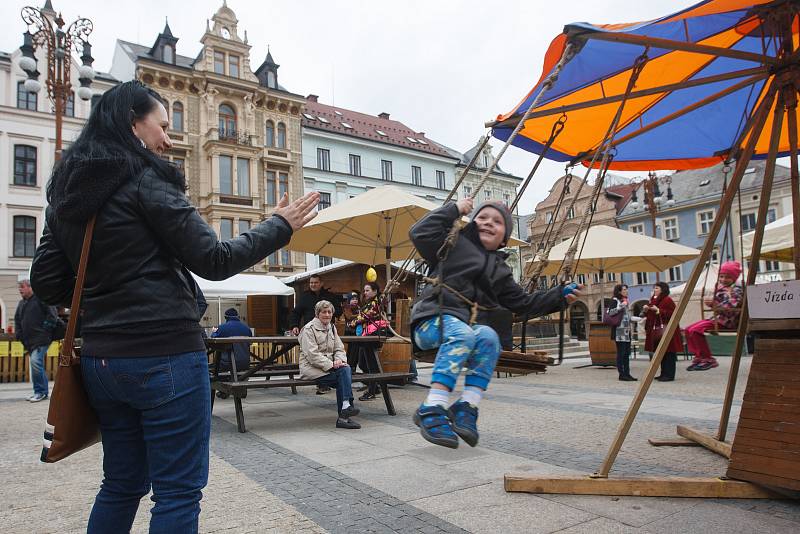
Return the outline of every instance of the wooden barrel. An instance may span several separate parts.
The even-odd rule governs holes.
[[[591,359],[593,365],[610,366],[616,366],[616,345],[615,341],[611,339],[611,326],[602,323],[598,321],[590,321],[589,338],[589,348]]]
[[[409,372],[411,356],[411,344],[400,338],[394,337],[388,339],[383,343],[382,348],[379,353],[379,358],[383,372]]]

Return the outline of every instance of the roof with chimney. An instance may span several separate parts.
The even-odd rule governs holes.
[[[302,124],[304,128],[309,128],[401,147],[453,159],[461,159],[450,153],[439,145],[425,136],[424,132],[417,132],[399,121],[391,119],[389,113],[383,113],[375,116],[342,108],[319,103],[317,95],[309,95],[306,100],[304,112],[302,114]]]

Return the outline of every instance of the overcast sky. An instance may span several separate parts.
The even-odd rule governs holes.
[[[279,82],[290,91],[304,95],[316,93],[322,102],[372,114],[385,112],[432,139],[464,152],[485,133],[484,123],[515,106],[541,75],[543,56],[551,40],[570,22],[614,23],[647,20],[671,13],[696,2],[689,0],[608,0],[601,2],[586,0],[517,0],[513,1],[439,0],[352,1],[338,0],[304,0],[274,2],[261,0],[230,0],[227,5],[238,15],[240,36],[247,30],[251,51],[251,66],[255,70],[266,56],[268,44],[279,67]],[[152,46],[167,17],[173,33],[178,38],[177,53],[195,58],[208,19],[222,4],[222,0],[171,1],[167,0],[53,0],[54,9],[61,10],[68,24],[81,15],[95,22],[91,39],[96,70],[109,71],[116,38]],[[0,51],[11,52],[20,45],[25,26],[18,12],[31,1],[4,0],[0,9]],[[544,163],[520,203],[520,213],[530,213],[546,195],[553,181],[563,173],[562,164]],[[533,155],[512,147],[500,162],[503,169],[525,177],[535,161]],[[492,143],[496,154],[502,145],[496,139]]]

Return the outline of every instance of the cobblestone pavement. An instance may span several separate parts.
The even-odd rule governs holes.
[[[788,500],[724,500],[509,494],[503,490],[502,476],[508,472],[588,474],[599,468],[638,384],[617,381],[615,371],[595,368],[573,369],[577,362],[570,360],[542,375],[494,379],[480,410],[481,442],[477,448],[443,449],[423,441],[409,417],[425,395],[424,389],[412,387],[391,389],[398,416],[388,417],[381,399],[361,404],[361,431],[335,430],[334,394],[315,396],[313,388],[299,388],[297,396],[286,390],[251,392],[243,404],[249,433],[237,433],[232,402],[216,400],[212,431],[210,480],[202,501],[201,532],[660,532],[800,532],[800,505]],[[54,466],[38,463],[39,443],[47,403],[31,404],[22,400],[30,393],[28,384],[1,384],[0,389],[0,473],[0,533],[82,532],[101,477],[101,449],[96,446]],[[718,370],[689,374],[681,360],[676,382],[653,384],[610,474],[622,476],[652,475],[723,476],[727,461],[701,447],[652,448],[646,438],[675,436],[675,425],[682,424],[709,431],[716,430],[728,372],[728,360],[723,358]],[[750,362],[744,359],[729,433],[732,437]],[[143,498],[133,531],[146,532],[151,502]],[[643,376],[648,362],[641,359],[632,362],[633,375]]]

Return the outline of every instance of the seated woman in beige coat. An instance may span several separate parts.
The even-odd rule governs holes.
[[[329,301],[321,300],[315,305],[315,318],[303,327],[299,335],[300,352],[299,367],[302,378],[316,381],[320,385],[336,387],[337,407],[339,414],[336,424],[336,428],[359,429],[360,424],[350,419],[361,411],[353,405],[351,377],[351,369],[348,365],[344,346],[332,322],[335,307]]]

